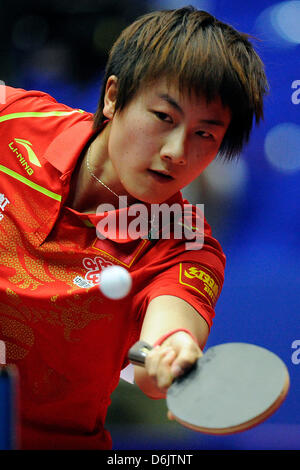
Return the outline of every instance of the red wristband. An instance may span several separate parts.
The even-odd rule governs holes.
[[[153,347],[159,346],[170,336],[180,331],[184,332],[190,335],[194,341],[198,344],[198,342],[194,335],[188,330],[183,328],[180,328],[169,331],[168,333],[167,333],[163,335],[154,343]]]

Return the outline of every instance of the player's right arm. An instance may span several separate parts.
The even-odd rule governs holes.
[[[174,378],[180,375],[194,364],[194,363],[202,354],[209,333],[209,329],[207,324],[203,317],[189,304],[185,301],[177,297],[165,295],[154,298],[149,304],[142,327],[140,339],[149,343],[153,344],[160,338],[168,333],[181,328],[189,331],[191,334],[181,331],[172,334],[165,339],[161,345],[151,351],[146,358],[145,367],[135,366],[135,382],[144,393],[151,398],[164,398],[166,394],[167,389],[171,384]]]

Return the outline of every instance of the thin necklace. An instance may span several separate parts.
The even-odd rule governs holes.
[[[89,172],[94,179],[102,185],[119,199],[119,195],[116,193],[110,188],[94,174],[90,166],[89,159],[90,155],[91,145],[90,145],[88,150],[86,162],[87,167]]]
[[[94,174],[90,166],[89,157],[90,157],[91,145],[90,145],[88,149],[86,161],[86,165],[88,169],[89,172],[94,179],[109,191],[113,194],[120,200],[120,196],[116,193],[102,181]],[[157,241],[156,237],[153,239],[152,237],[154,233],[155,228],[154,224],[155,220],[155,212],[154,214],[150,221],[150,229],[148,233],[148,237],[149,241]]]

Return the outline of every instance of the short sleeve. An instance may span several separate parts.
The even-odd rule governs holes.
[[[164,262],[159,263],[153,260],[153,270],[149,266],[144,269],[149,270],[148,281],[138,293],[134,296],[134,303],[135,307],[139,312],[139,316],[143,318],[151,300],[159,296],[166,295],[171,295],[181,298],[194,307],[199,314],[205,319],[210,329],[215,315],[215,307],[221,293],[224,281],[224,274],[226,258],[219,244],[211,235],[207,235],[202,249],[198,251],[185,251],[175,256],[168,256],[167,249],[164,256],[164,250],[162,246],[160,250],[161,259],[165,258]],[[153,273],[152,277],[149,272]]]

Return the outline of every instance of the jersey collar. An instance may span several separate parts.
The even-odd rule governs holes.
[[[59,199],[53,202],[50,208],[47,206],[48,211],[51,210],[51,216],[40,226],[36,232],[37,238],[37,244],[40,245],[45,241],[53,228],[59,216],[62,207],[68,195],[69,191],[70,181],[72,173],[82,152],[89,141],[99,130],[93,128],[92,114],[86,113],[86,118],[84,114],[80,120],[61,132],[48,146],[43,156],[48,176],[51,182],[51,190],[59,195]]]
[[[159,209],[159,204],[153,205],[147,203],[137,202],[136,205],[139,213],[138,205],[142,204],[145,211],[141,211],[142,216],[135,213],[133,206],[117,208],[108,212],[104,211],[97,211],[97,213],[81,213],[73,209],[67,209],[77,215],[87,226],[86,222],[89,221],[91,227],[93,227],[98,238],[103,239],[107,238],[117,243],[128,243],[138,238],[151,240],[160,238],[160,235],[163,229],[159,215],[157,216]],[[163,203],[171,206],[178,203],[183,209],[184,202],[181,193],[179,192]],[[138,227],[138,237],[134,234],[131,233],[131,227],[135,227],[137,217],[141,223]]]
[[[44,157],[60,174],[61,201],[57,203],[56,207],[53,207],[53,217],[51,221],[51,226],[45,227],[40,231],[39,235],[43,234],[43,242],[55,224],[68,193],[71,176],[76,166],[79,157],[91,138],[97,133],[101,131],[108,121],[104,122],[101,128],[94,130],[91,115],[87,115],[87,119],[80,121],[62,132],[52,141],[45,152]],[[94,228],[96,233],[96,228],[98,224],[108,214],[83,214],[71,209],[69,209],[84,221],[89,221]],[[133,240],[122,232],[112,233],[105,231],[105,238],[108,238],[118,243],[125,243]],[[182,195],[179,191],[165,203],[170,205],[176,203],[183,205]],[[111,212],[110,217],[125,219],[124,212],[128,212],[128,208],[121,208]],[[151,204],[146,204],[149,214],[151,214]],[[148,233],[142,233],[140,238],[147,238]],[[126,215],[128,221],[130,222],[131,218]]]
[[[44,155],[45,159],[53,166],[60,171],[63,176],[73,171],[81,153],[88,142],[100,129],[94,130],[90,115],[88,119],[74,124],[73,126],[65,130],[54,139],[47,149]]]

